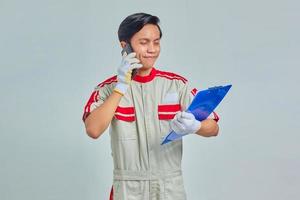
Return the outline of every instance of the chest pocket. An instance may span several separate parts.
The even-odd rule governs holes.
[[[119,140],[136,140],[137,138],[136,118],[135,111],[134,107],[124,107],[118,106],[115,112],[114,119],[112,123],[114,123],[112,127],[111,125],[111,128],[116,129],[118,129],[113,132],[117,135],[113,135]]]
[[[116,119],[128,122],[132,122],[135,121],[135,111],[134,107],[122,107],[118,106],[115,112],[115,117]]]
[[[171,131],[170,124],[170,120],[172,120],[176,114],[180,111],[181,111],[181,106],[179,103],[179,96],[177,92],[175,91],[168,91],[170,92],[166,93],[162,100],[161,104],[158,105],[158,116],[160,128],[160,130],[162,137],[163,137]]]
[[[158,116],[160,128],[160,130],[162,137],[169,133],[171,130],[170,125],[170,121],[174,118],[177,113],[181,111],[181,105],[177,103],[178,104],[164,104],[158,105]]]

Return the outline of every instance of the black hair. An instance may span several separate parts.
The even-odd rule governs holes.
[[[123,20],[120,25],[118,31],[118,37],[120,42],[122,41],[129,42],[135,33],[139,32],[146,24],[152,24],[157,26],[160,32],[160,39],[162,36],[162,32],[159,25],[160,21],[160,19],[156,16],[144,13],[136,13],[131,15],[130,15]]]

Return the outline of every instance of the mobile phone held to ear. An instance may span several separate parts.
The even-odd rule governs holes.
[[[127,42],[124,48],[123,48],[121,53],[123,56],[125,52],[127,54],[125,56],[133,52],[133,50],[130,44],[128,43]]]
[[[130,43],[127,42],[125,46],[122,50],[121,54],[124,55],[125,52],[126,55],[125,56],[133,52],[133,50],[130,44]],[[133,69],[132,72],[131,78],[132,80],[137,73],[137,69]]]

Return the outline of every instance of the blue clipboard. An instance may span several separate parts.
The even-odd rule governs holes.
[[[207,89],[208,90],[199,91],[194,98],[192,102],[186,111],[192,113],[198,121],[200,121],[204,120],[210,115],[223,99],[226,95],[230,89],[232,85],[228,85],[226,86],[218,86]],[[161,145],[166,144],[172,141],[181,139],[184,135],[185,134],[177,134],[176,132],[172,131],[171,131],[164,139],[161,144]]]

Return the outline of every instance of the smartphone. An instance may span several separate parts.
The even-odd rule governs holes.
[[[127,42],[125,46],[122,50],[121,54],[123,55],[125,53],[127,55],[133,52],[133,50],[130,44],[130,43]],[[137,69],[133,69],[132,72],[132,73],[131,79],[135,78],[134,77],[137,73]]]
[[[126,43],[125,47],[123,48],[121,54],[123,55],[125,52],[126,54],[127,55],[133,52],[133,50],[130,44],[131,43]]]

